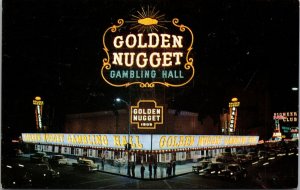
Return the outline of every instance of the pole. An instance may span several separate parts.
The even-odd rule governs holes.
[[[128,154],[128,161],[127,165],[128,165],[127,169],[128,167],[127,171],[127,175],[130,176],[130,164],[129,166],[130,161],[129,163],[130,157],[130,152],[129,148],[130,144],[130,106],[127,102],[128,112],[128,148],[127,146]]]

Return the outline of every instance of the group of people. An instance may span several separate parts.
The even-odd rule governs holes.
[[[174,159],[172,162],[171,160],[171,162],[167,164],[167,170],[166,171],[167,177],[170,177],[172,174],[172,170],[173,172],[173,176],[175,176],[176,163]]]
[[[153,173],[154,175],[153,176],[155,180],[157,177],[157,164],[155,161],[153,165],[152,164],[150,161],[148,168],[149,172],[149,178],[152,179],[152,169],[154,173]],[[141,179],[145,179],[144,178],[145,167],[142,163],[140,171],[141,173]]]
[[[172,162],[171,160],[171,162],[167,164],[167,168],[166,171],[167,177],[169,177],[173,174],[174,177],[175,175],[176,163],[174,159]],[[152,171],[153,173],[153,178],[156,179],[157,177],[157,164],[156,162],[152,165],[151,161],[148,166],[149,174],[149,178],[152,179]],[[144,179],[145,167],[143,163],[141,166],[140,173],[141,171],[141,179]]]

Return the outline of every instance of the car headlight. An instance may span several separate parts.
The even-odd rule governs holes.
[[[230,172],[230,175],[233,175],[233,172]]]

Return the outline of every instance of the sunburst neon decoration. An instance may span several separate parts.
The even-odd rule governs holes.
[[[165,14],[159,14],[160,12],[158,9],[156,12],[155,7],[152,8],[151,9],[149,5],[145,11],[144,7],[141,8],[141,11],[137,11],[137,15],[130,15],[132,16],[131,21],[127,21],[125,22],[132,23],[132,28],[131,26],[130,30],[137,29],[139,33],[140,32],[150,32],[157,31],[160,29],[158,28],[168,29],[163,24],[171,21],[166,21],[165,18]]]

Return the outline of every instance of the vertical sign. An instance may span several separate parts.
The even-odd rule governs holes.
[[[232,98],[231,102],[229,103],[230,115],[229,131],[229,135],[230,134],[234,133],[236,129],[237,113],[237,107],[241,106],[240,105],[240,101],[239,103],[237,98]]]
[[[41,97],[37,96],[33,101],[33,106],[34,104],[36,106],[35,110],[36,122],[37,129],[40,130],[42,129],[42,108],[44,103],[41,99]]]

